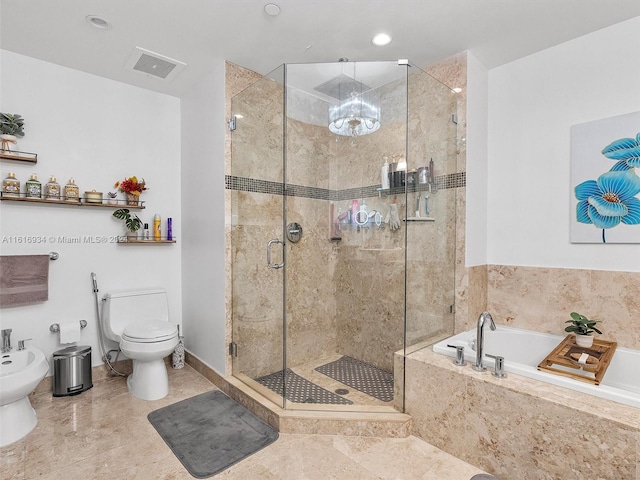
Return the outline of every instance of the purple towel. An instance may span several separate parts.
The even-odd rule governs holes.
[[[0,308],[44,302],[48,300],[48,281],[50,257],[46,255],[40,255],[0,256]]]

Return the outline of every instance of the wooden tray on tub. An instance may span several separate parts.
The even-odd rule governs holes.
[[[583,347],[576,345],[574,334],[569,334],[538,366],[538,370],[549,372],[597,385],[601,382],[616,350],[617,342],[594,339],[592,347]],[[576,371],[566,370],[570,368]]]

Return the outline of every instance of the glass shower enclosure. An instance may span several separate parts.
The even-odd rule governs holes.
[[[403,356],[453,333],[456,179],[456,98],[451,89],[406,61],[284,64],[232,98],[231,170],[227,187],[231,190],[232,374],[281,407],[291,409],[319,409],[403,411]]]

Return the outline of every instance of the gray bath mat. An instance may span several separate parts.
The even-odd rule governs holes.
[[[191,475],[197,478],[207,478],[216,474],[274,442],[278,437],[278,432],[262,421],[248,410],[219,391],[211,391],[151,412],[147,418]]]
[[[319,386],[298,375],[289,369],[284,370],[277,372],[255,379],[259,383],[273,391],[279,395],[283,395],[283,389],[285,398],[290,401],[296,403],[342,404],[353,404],[353,402]]]
[[[393,400],[394,392],[394,381],[392,373],[376,367],[348,356],[344,356],[337,360],[316,368],[315,370],[355,389],[385,402],[389,402]]]

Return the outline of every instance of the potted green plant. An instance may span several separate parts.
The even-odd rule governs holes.
[[[574,333],[576,338],[576,345],[583,347],[591,347],[593,344],[593,333],[603,334],[598,328],[594,327],[599,321],[590,319],[576,312],[570,312],[571,319],[564,322],[572,324],[565,328],[566,332]]]
[[[127,240],[133,239],[137,239],[137,231],[141,228],[143,224],[137,215],[131,214],[129,209],[123,208],[117,210],[113,212],[113,216],[125,222],[125,225],[129,233],[127,235]]]
[[[4,113],[0,113],[0,131],[1,149],[7,151],[16,150],[17,141],[16,137],[24,137],[24,121],[21,115],[17,114]]]

